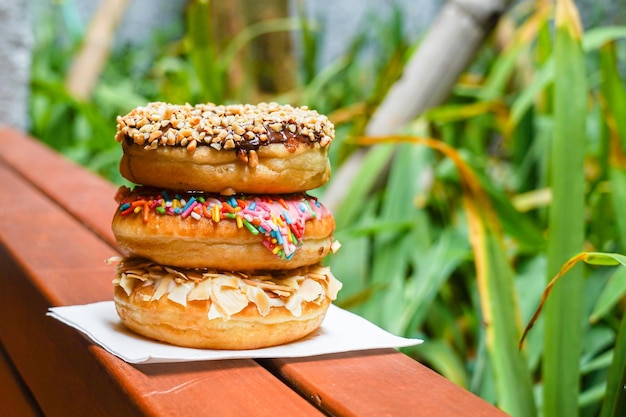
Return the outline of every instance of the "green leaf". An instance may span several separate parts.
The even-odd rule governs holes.
[[[612,253],[589,252],[585,254],[584,261],[591,265],[614,266],[620,264],[626,266],[626,256],[620,254]]]
[[[554,58],[550,56],[534,75],[532,82],[521,91],[514,100],[511,106],[511,113],[509,123],[509,129],[514,128],[518,124],[522,117],[532,106],[537,95],[553,82],[555,77],[554,66]],[[626,37],[626,27],[622,26],[616,27],[605,27],[592,29],[585,33],[583,38],[582,47],[585,52],[589,52],[593,50],[598,49],[607,43],[618,39]],[[623,99],[624,95],[616,94],[616,97]]]
[[[427,120],[442,123],[448,123],[456,121],[463,120],[493,112],[498,103],[493,101],[483,101],[470,104],[454,104],[444,105],[428,110],[421,115]]]
[[[296,31],[301,29],[302,25],[299,18],[280,18],[263,20],[250,25],[246,27],[231,40],[221,55],[218,63],[221,71],[225,73],[233,62],[240,51],[255,38],[265,34],[286,31]]]
[[[586,52],[601,48],[604,44],[623,38],[626,38],[626,26],[608,26],[604,27],[594,28],[588,30],[583,37],[582,48]]]
[[[367,200],[373,186],[384,174],[384,170],[392,155],[394,147],[390,145],[379,145],[371,148],[364,161],[357,176],[358,180],[353,183],[349,188],[341,206],[336,210],[335,215],[336,226],[338,230],[345,229],[351,225],[361,212],[365,201]]]
[[[601,410],[600,417],[621,417],[626,415],[626,313],[622,318],[614,349],[614,356],[607,380],[605,399],[604,399]]]
[[[414,329],[420,328],[422,322],[430,311],[431,304],[442,286],[461,262],[469,256],[469,246],[465,236],[452,229],[445,229],[439,238],[431,247],[424,251],[414,251],[412,255],[412,263],[415,271],[410,278],[406,286],[406,293],[402,313],[397,319],[397,332],[411,337],[414,333]],[[421,233],[418,229],[413,233]]]
[[[415,206],[415,196],[423,192],[420,178],[424,170],[430,169],[427,163],[430,158],[431,151],[427,148],[410,144],[402,144],[397,147],[389,175],[389,180],[383,198],[379,218],[383,221],[402,221],[411,220],[416,233],[411,233],[392,231],[383,231],[374,236],[373,249],[375,256],[372,263],[372,280],[375,285],[383,282],[388,284],[387,291],[375,296],[375,300],[386,307],[379,310],[377,321],[385,328],[394,332],[398,332],[398,318],[402,312],[404,303],[398,303],[397,300],[402,300],[407,282],[407,275],[412,259],[412,254],[422,252],[429,245],[431,240],[429,223],[422,210]]]
[[[517,341],[519,337],[519,318],[517,314],[512,275],[502,243],[493,235],[489,232],[485,238],[484,258],[481,262],[486,262],[487,293],[481,292],[482,302],[489,311],[489,317],[482,318],[487,321],[487,345],[495,378],[498,395],[498,405],[505,411],[514,416],[535,416],[536,412],[529,371],[523,352],[517,349]]]
[[[522,214],[513,206],[509,197],[495,186],[485,175],[477,174],[482,186],[488,194],[505,232],[513,238],[521,246],[520,251],[536,251],[545,247],[546,243],[543,233],[529,217]]]
[[[596,322],[605,315],[613,308],[614,308],[619,301],[626,293],[626,268],[618,268],[611,277],[596,302],[590,318],[590,322]]]
[[[422,345],[415,349],[410,349],[409,352],[414,351],[414,354],[419,356],[420,360],[427,362],[429,366],[436,370],[448,379],[458,385],[467,388],[469,384],[469,378],[463,362],[457,353],[446,343],[442,340],[428,340]]]
[[[612,202],[616,213],[620,213],[626,205],[626,170],[618,167],[610,169],[609,174]],[[626,216],[622,215],[616,215],[615,219],[617,231],[617,235],[622,247],[626,247]]]
[[[533,80],[528,86],[519,93],[512,103],[508,129],[511,130],[517,126],[524,115],[534,104],[535,101],[538,94],[554,81],[554,60],[550,59],[537,71],[535,72]]]
[[[554,86],[554,134],[551,151],[551,184],[553,197],[549,215],[548,262],[548,281],[552,278],[569,258],[582,250],[584,238],[584,161],[586,141],[587,89],[584,58],[579,39],[580,22],[577,18],[576,8],[571,0],[558,0],[557,5],[557,21],[554,52],[556,78]],[[577,266],[570,271],[568,279],[555,286],[552,296],[545,304],[543,374],[544,378],[543,411],[545,417],[578,416],[579,377],[578,368],[582,346],[582,327],[583,278],[581,266]]]
[[[601,91],[605,101],[605,115],[610,133],[617,137],[621,144],[622,148],[626,148],[626,92],[620,72],[616,49],[614,44],[607,44],[599,50],[600,59]],[[615,160],[611,161],[614,168],[623,170],[623,164]]]
[[[578,399],[578,405],[580,408],[588,406],[599,401],[604,397],[606,390],[606,382],[602,382],[587,389],[581,393]]]
[[[187,40],[189,44],[189,55],[199,80],[203,88],[201,100],[219,103],[223,102],[225,98],[225,91],[226,81],[224,72],[220,70],[218,53],[211,23],[210,0],[193,0],[188,7],[187,14],[188,35]]]

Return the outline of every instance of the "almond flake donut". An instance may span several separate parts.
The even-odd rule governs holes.
[[[287,271],[269,271],[255,274],[220,272],[204,268],[198,269],[187,269],[162,266],[141,258],[125,258],[119,263],[114,281],[114,298],[116,309],[121,320],[128,328],[142,335],[176,345],[197,348],[226,349],[254,349],[287,343],[304,337],[320,326],[331,303],[343,285],[332,274],[327,266],[314,265]]]
[[[160,264],[194,268],[205,267],[223,270],[242,271],[291,269],[320,262],[328,253],[337,249],[339,244],[332,238],[335,226],[333,215],[313,197],[303,193],[284,195],[263,195],[241,194],[233,196],[224,196],[214,193],[192,192],[178,192],[137,186],[132,190],[121,186],[116,197],[119,205],[112,222],[112,229],[120,249],[124,255],[145,257]]]
[[[177,105],[156,102],[135,109],[126,115],[117,117],[117,132],[115,139],[122,144],[123,154],[120,164],[120,171],[125,178],[136,184],[174,189],[194,190],[227,194],[241,193],[278,194],[305,191],[320,187],[330,179],[330,164],[328,158],[328,148],[334,137],[334,126],[326,117],[306,107],[295,107],[273,103],[261,103],[257,105],[217,105],[213,104]]]

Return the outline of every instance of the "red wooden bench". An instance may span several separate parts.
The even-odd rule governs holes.
[[[0,132],[0,414],[4,416],[201,416],[322,416],[504,416],[500,410],[399,352],[389,348],[296,359],[232,360],[141,365],[131,365],[108,353],[66,325],[46,316],[48,307],[89,303],[112,299],[112,269],[102,261],[117,253],[110,225],[116,205],[113,199],[116,186],[76,165],[24,134],[5,127]]]

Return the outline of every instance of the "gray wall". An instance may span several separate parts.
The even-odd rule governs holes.
[[[428,26],[445,0],[288,0],[293,14],[301,5],[308,16],[324,23],[324,42],[320,55],[319,66],[324,66],[342,54],[348,42],[373,18],[384,20],[389,18],[391,9],[395,5],[401,8],[405,18],[407,35],[412,39],[416,39]],[[0,125],[10,125],[24,129],[28,127],[27,108],[29,73],[33,35],[31,23],[44,15],[53,0],[0,0]],[[117,37],[118,44],[133,41],[141,42],[151,35],[153,27],[164,24],[164,16],[179,16],[185,8],[185,0],[131,0],[128,11]],[[575,0],[580,9],[586,27],[602,24],[626,24],[626,9],[621,0]],[[74,0],[85,26],[100,0]]]
[[[320,53],[321,67],[337,58],[344,52],[348,43],[374,20],[378,19],[382,22],[388,21],[391,16],[394,7],[400,8],[404,17],[406,35],[411,39],[415,40],[431,23],[445,0],[307,0],[289,0],[292,13],[297,15],[299,8],[303,7],[308,17],[323,22],[324,37],[324,44]]]
[[[23,129],[27,127],[27,97],[32,44],[33,40],[30,24],[30,16],[27,4],[28,0],[0,0],[0,125],[8,125]]]

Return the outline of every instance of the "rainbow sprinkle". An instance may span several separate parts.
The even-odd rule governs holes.
[[[177,193],[172,191],[160,190],[137,186],[132,190],[127,188],[118,193],[119,211],[122,216],[141,215],[144,222],[149,222],[151,212],[160,215],[179,216],[183,219],[193,219],[193,221],[211,221],[218,224],[221,220],[234,221],[238,228],[244,228],[254,235],[263,235],[262,243],[268,250],[279,258],[289,260],[302,244],[306,221],[315,218],[320,218],[329,214],[326,208],[319,203],[317,199],[304,193],[290,195],[274,196],[251,195],[223,196],[217,194],[189,192]]]

